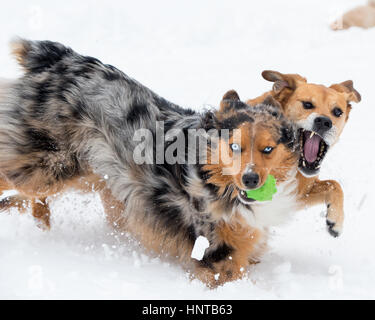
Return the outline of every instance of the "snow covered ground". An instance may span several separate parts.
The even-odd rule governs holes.
[[[20,215],[15,212],[0,214],[0,298],[43,298],[186,299],[345,298],[375,298],[375,197],[371,186],[375,179],[374,143],[375,91],[374,77],[375,65],[375,29],[366,31],[358,29],[335,33],[328,28],[329,22],[340,13],[361,1],[351,0],[183,1],[67,1],[23,1],[3,2],[0,12],[0,57],[2,77],[16,77],[20,72],[15,63],[9,56],[8,41],[16,35],[34,39],[49,39],[63,42],[81,53],[91,55],[116,66],[171,101],[198,109],[218,105],[221,96],[229,89],[235,88],[243,99],[256,96],[270,88],[270,84],[260,77],[261,70],[273,69],[288,73],[298,72],[313,82],[328,84],[353,79],[364,100],[358,105],[354,105],[350,120],[338,145],[327,155],[321,177],[337,179],[344,188],[346,217],[344,234],[338,239],[331,238],[326,231],[323,208],[319,207],[296,213],[295,218],[286,226],[274,229],[269,251],[261,263],[253,267],[247,279],[228,284],[216,290],[209,290],[197,281],[191,282],[180,267],[144,255],[141,249],[125,236],[113,235],[105,222],[98,196],[69,194],[52,202],[53,224],[51,232],[47,233],[37,229],[30,215]]]

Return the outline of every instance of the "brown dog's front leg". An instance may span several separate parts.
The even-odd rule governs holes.
[[[316,180],[308,193],[302,195],[302,199],[305,205],[313,205],[323,203],[327,204],[327,213],[326,220],[329,233],[334,237],[338,237],[342,233],[343,227],[344,216],[343,205],[343,198],[344,198],[342,189],[339,183],[333,180],[328,180],[324,181]]]

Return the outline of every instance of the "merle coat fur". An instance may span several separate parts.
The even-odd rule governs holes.
[[[222,267],[219,263],[235,255],[235,248],[221,238],[217,230],[218,224],[224,223],[235,211],[252,210],[232,197],[233,187],[229,186],[225,193],[220,193],[215,185],[207,182],[210,173],[204,171],[200,165],[134,164],[133,151],[137,144],[132,138],[136,129],[147,128],[155,135],[155,121],[164,121],[166,131],[174,128],[181,129],[186,133],[188,129],[233,128],[245,121],[253,121],[260,113],[264,119],[275,119],[275,134],[280,135],[280,141],[292,149],[294,135],[292,125],[271,107],[249,111],[247,106],[239,101],[228,107],[231,111],[230,121],[224,115],[220,118],[213,112],[198,113],[178,106],[165,100],[112,66],[104,64],[94,58],[80,55],[57,42],[17,40],[12,44],[14,54],[25,71],[23,76],[12,83],[0,93],[0,172],[3,178],[2,185],[17,189],[22,194],[32,199],[43,199],[64,189],[69,183],[94,174],[103,198],[115,204],[118,209],[111,218],[112,223],[130,231],[151,249],[188,261],[188,267],[203,270],[200,278],[210,277],[217,272],[225,272],[223,278],[237,277],[232,266]],[[202,261],[191,263],[190,255],[194,242],[199,235],[207,236],[211,244]],[[251,232],[253,239],[258,237],[257,231],[242,227],[239,219],[238,224],[232,231]],[[218,217],[213,210],[218,207],[225,208],[225,214]],[[246,108],[248,116],[232,114],[235,108],[242,112]],[[257,251],[254,247],[253,257],[247,256],[248,260],[256,259]],[[264,242],[258,241],[257,248],[262,246]]]

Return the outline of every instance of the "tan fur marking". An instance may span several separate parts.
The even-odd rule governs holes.
[[[45,197],[42,198],[36,198],[32,199],[31,205],[32,207],[32,215],[37,219],[40,228],[49,230],[50,228],[50,210]]]
[[[25,66],[24,61],[25,58],[27,53],[27,48],[25,48],[25,46],[24,42],[17,40],[15,40],[10,43],[11,51],[12,55],[14,56],[16,60],[20,65],[24,67]]]
[[[198,267],[196,271],[196,277],[206,283],[209,287],[214,288],[221,285],[229,281],[234,281],[242,278],[246,275],[246,271],[250,264],[254,263],[261,252],[262,247],[259,243],[264,234],[259,230],[249,227],[241,217],[237,216],[230,222],[220,222],[217,227],[217,232],[218,240],[233,248],[233,253],[225,260],[213,264],[213,269],[200,268]]]
[[[8,210],[12,208],[16,208],[19,212],[20,213],[24,213],[26,212],[28,207],[30,207],[30,203],[31,203],[29,199],[22,196],[16,195],[14,196],[6,197],[0,201],[0,211],[3,211]]]

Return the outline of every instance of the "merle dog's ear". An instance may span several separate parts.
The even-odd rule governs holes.
[[[281,104],[270,95],[266,97],[262,104],[272,106],[276,108],[278,108],[282,110],[282,108]]]
[[[348,80],[341,83],[332,85],[329,87],[339,92],[344,94],[346,99],[348,103],[351,102],[355,102],[357,103],[361,101],[361,96],[359,92],[354,88],[352,80]]]
[[[213,111],[210,111],[206,112],[203,118],[203,120],[202,127],[207,131],[211,130],[212,129],[216,129],[217,127],[218,120],[217,120],[216,116]]]
[[[235,90],[231,90],[227,92],[226,92],[222,99],[223,100],[240,100],[240,98],[238,94]]]
[[[274,83],[273,87],[273,91],[277,94],[281,93],[284,89],[289,89],[293,91],[301,84],[305,83],[307,82],[306,78],[303,77],[297,74],[283,74],[279,72],[270,70],[266,70],[262,72],[262,77],[266,80]]]
[[[238,94],[235,90],[230,90],[224,95],[221,102],[220,103],[220,111],[222,112],[234,107],[235,107],[238,102],[240,102],[240,98]]]

